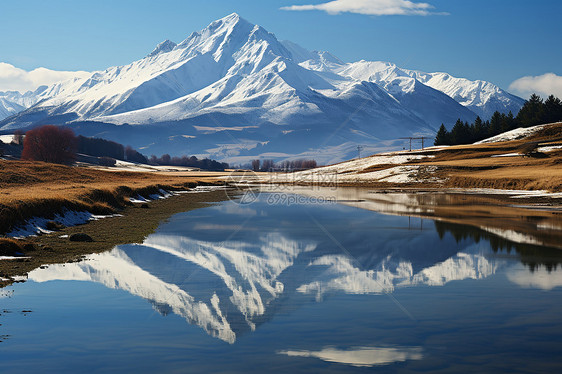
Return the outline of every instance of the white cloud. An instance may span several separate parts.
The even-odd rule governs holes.
[[[520,78],[510,84],[509,89],[522,96],[527,98],[530,94],[535,93],[545,97],[552,94],[562,99],[562,76],[559,76],[553,73],[547,73],[539,76],[528,76]]]
[[[405,0],[334,0],[329,2],[313,5],[294,5],[280,8],[283,10],[295,11],[316,10],[320,10],[325,11],[330,14],[338,14],[344,12],[378,16],[389,15],[416,15],[423,16],[439,14],[440,15],[445,15],[448,13],[433,13],[434,7],[427,3],[421,3]]]
[[[8,63],[0,62],[0,92],[13,90],[23,92],[30,90],[34,90],[41,85],[49,85],[56,82],[76,77],[84,78],[90,74],[90,73],[83,71],[57,71],[44,68],[43,67],[28,71],[18,68]]]

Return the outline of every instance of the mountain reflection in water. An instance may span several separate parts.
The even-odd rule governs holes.
[[[173,313],[200,327],[210,335],[232,344],[242,334],[253,331],[286,305],[296,305],[312,298],[319,302],[333,294],[387,294],[400,287],[441,286],[456,280],[485,278],[525,256],[516,250],[511,254],[489,243],[497,236],[485,231],[456,224],[417,220],[415,225],[409,217],[391,216],[334,204],[319,205],[269,206],[263,194],[259,201],[247,206],[228,202],[174,216],[141,244],[121,245],[106,253],[91,256],[84,262],[51,266],[31,272],[28,278],[34,281],[69,280],[96,282],[110,288],[123,290],[147,300],[163,315]],[[405,359],[418,357],[422,353],[416,348],[399,353],[396,349],[361,347],[348,360],[351,365],[376,364],[395,354]],[[562,284],[559,272],[519,272],[507,273],[510,281],[523,287],[554,287]],[[280,352],[287,355],[318,358],[329,361],[351,355],[329,347],[315,352],[290,351]],[[535,250],[534,255],[540,254],[541,247],[527,245],[527,250]]]

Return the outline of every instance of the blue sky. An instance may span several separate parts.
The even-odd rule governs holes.
[[[348,62],[364,59],[390,61],[403,67],[427,71],[445,71],[457,76],[491,81],[507,89],[513,81],[525,76],[538,76],[552,72],[557,80],[562,74],[561,22],[562,0],[422,0],[335,0],[334,4],[341,13],[331,14],[322,9],[329,0],[208,0],[204,1],[154,0],[79,0],[28,0],[24,2],[2,1],[0,15],[0,61],[28,71],[41,67],[56,70],[98,70],[114,65],[127,64],[148,54],[158,42],[168,39],[178,42],[186,38],[191,32],[202,28],[212,21],[234,12],[276,34],[279,39],[288,39],[310,49],[327,50]],[[425,13],[430,15],[372,15],[359,13],[376,13],[381,1],[395,5],[398,13]],[[300,10],[302,5],[320,9]],[[297,6],[296,10],[283,10],[279,8]],[[0,91],[4,89],[0,76]]]

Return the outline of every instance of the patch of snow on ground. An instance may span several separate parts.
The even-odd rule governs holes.
[[[46,230],[47,222],[52,221],[68,227],[87,223],[89,221],[113,217],[121,216],[120,214],[106,215],[96,215],[86,211],[74,211],[66,210],[61,214],[55,214],[53,218],[51,219],[43,217],[35,217],[30,219],[7,234],[8,237],[19,238],[23,238],[28,236],[52,233],[54,231]],[[189,191],[170,192],[160,188],[158,194],[151,194],[148,198],[138,195],[129,199],[130,202],[135,203],[145,203],[156,200],[168,198],[180,193]],[[196,192],[202,192],[200,190]],[[209,191],[205,189],[204,191]],[[209,186],[213,187],[217,186]]]
[[[476,144],[481,144],[497,142],[515,140],[521,139],[526,137],[538,131],[548,125],[539,125],[535,126],[526,128],[519,128],[509,131],[503,133],[480,141],[473,143]]]
[[[435,157],[432,155],[424,155],[410,154],[406,152],[396,152],[394,153],[381,154],[363,158],[348,161],[337,164],[299,172],[291,173],[277,173],[273,175],[256,176],[261,182],[280,183],[325,183],[330,182],[334,183],[347,182],[366,182],[371,181],[395,183],[413,183],[426,181],[426,179],[419,179],[419,172],[423,170],[432,172],[436,171],[436,167],[432,167],[415,165],[392,166],[382,170],[372,171],[366,171],[367,169],[385,165],[401,165],[413,161]]]
[[[149,197],[152,201],[153,200],[165,199],[175,195],[175,193],[163,190],[164,189],[159,189],[159,193],[157,194],[153,194],[149,195]]]
[[[419,166],[400,166],[368,173],[364,173],[360,176],[366,176],[363,178],[366,178],[379,181],[379,182],[400,183],[408,183],[417,181],[413,174],[417,173],[419,170]]]
[[[510,191],[516,193],[513,197],[512,195],[511,198],[519,198],[538,197],[561,198],[562,198],[562,193],[552,193],[544,190],[530,191],[522,191],[516,190],[518,191]]]
[[[151,165],[131,162],[119,160],[116,160],[115,166],[110,167],[106,167],[100,166],[100,168],[104,170],[121,171],[130,171],[153,172],[157,171],[162,172],[166,172],[189,171],[200,171],[200,169],[192,167],[176,166]]]
[[[7,236],[13,238],[20,239],[28,236],[53,233],[46,229],[48,221],[52,221],[65,226],[72,226],[81,225],[89,221],[95,221],[104,218],[117,217],[121,214],[101,215],[96,215],[89,212],[83,211],[80,212],[71,210],[65,210],[64,212],[55,214],[53,218],[35,217],[28,220],[23,224],[17,227],[6,235]]]
[[[540,147],[536,149],[537,152],[541,152],[545,153],[546,152],[550,152],[556,150],[562,149],[562,145],[558,145],[560,146],[550,146]]]
[[[151,201],[137,194],[136,197],[133,197],[129,198],[129,201],[132,203],[145,203]]]
[[[129,198],[130,203],[147,203],[152,201],[157,200],[168,198],[179,194],[188,192],[190,191],[167,191],[163,189],[159,189],[159,193],[155,194],[151,194],[147,197],[142,196],[138,194],[134,197]]]
[[[379,165],[397,165],[434,156],[399,154],[393,153],[395,154],[380,155],[376,155],[359,159],[352,160],[333,165],[311,170],[311,172],[333,172],[342,173],[362,171],[362,170]],[[305,170],[302,174],[308,174]]]
[[[0,135],[0,141],[5,144],[9,144],[11,143],[13,139],[13,135]]]
[[[89,221],[119,216],[119,214],[109,215],[95,215],[86,211],[74,211],[66,210],[60,214],[55,214],[53,218],[51,219],[43,217],[35,217],[28,220],[23,224],[18,226],[6,235],[6,236],[18,239],[29,236],[38,235],[45,233],[52,233],[52,231],[46,229],[47,222],[52,221],[65,226],[74,226],[86,223]]]
[[[187,191],[181,191],[176,193],[191,193],[210,192],[219,190],[223,190],[229,187],[227,186],[219,185],[221,186],[198,186],[191,190]]]
[[[0,260],[9,260],[22,259],[26,259],[31,257],[15,256],[0,256]]]
[[[498,157],[508,157],[521,156],[521,154],[517,153],[510,153],[506,154],[502,154],[489,156],[493,158]]]

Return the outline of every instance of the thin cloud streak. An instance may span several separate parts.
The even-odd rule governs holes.
[[[333,15],[343,13],[352,13],[377,16],[392,15],[415,15],[419,16],[440,15],[448,15],[448,13],[439,13],[433,12],[434,6],[427,3],[418,3],[407,0],[334,0],[329,2],[313,5],[294,5],[280,8],[281,10],[294,11],[298,11],[321,10]]]

